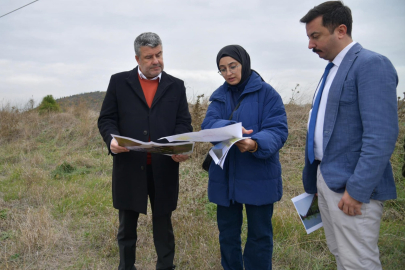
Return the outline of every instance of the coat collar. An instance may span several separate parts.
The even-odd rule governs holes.
[[[253,70],[249,80],[242,93],[240,98],[244,95],[260,90],[262,86],[262,81],[261,77],[255,72]],[[214,92],[209,99],[210,101],[217,100],[221,102],[226,102],[226,98],[228,87],[228,85],[225,81],[223,85],[222,85],[216,90]]]
[[[129,72],[129,76],[127,77],[127,81],[128,83],[139,98],[143,101],[146,106],[148,106],[142,89],[139,81],[138,74],[138,66],[133,69],[133,70]],[[159,100],[164,94],[167,90],[170,85],[174,82],[173,80],[166,72],[162,71],[162,75],[155,95],[152,103],[151,110]]]
[[[341,63],[333,81],[331,85],[329,93],[325,112],[324,129],[323,149],[324,153],[331,136],[335,125],[339,106],[340,98],[345,80],[350,69],[358,56],[358,53],[364,48],[357,42],[347,53],[343,59]]]

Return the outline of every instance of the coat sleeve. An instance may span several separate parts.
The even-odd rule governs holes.
[[[117,102],[116,89],[114,81],[113,76],[112,76],[109,83],[105,98],[104,99],[98,120],[98,125],[99,131],[103,139],[106,144],[110,154],[115,155],[111,152],[110,145],[112,138],[111,134],[120,135],[118,124],[118,106]]]
[[[180,134],[190,132],[194,131],[193,130],[191,123],[191,116],[189,112],[189,109],[186,94],[186,90],[183,82],[182,81],[181,86],[181,95],[176,117],[176,124],[174,134]]]
[[[201,126],[201,129],[208,129],[219,128],[227,126],[236,123],[236,121],[223,119],[224,118],[221,109],[222,102],[221,102],[217,100],[213,100],[208,107],[205,118]]]
[[[348,180],[346,185],[346,189],[350,196],[361,202],[368,203],[373,191],[379,182],[394,150],[398,134],[398,124],[396,88],[398,81],[397,74],[392,64],[386,57],[377,54],[370,57],[362,66],[358,68],[356,76],[356,84],[358,96],[359,110],[363,128],[362,145],[360,152],[360,157],[355,168],[354,172]]]
[[[266,94],[262,114],[261,130],[252,136],[250,137],[257,142],[258,146],[258,150],[252,154],[256,157],[264,159],[268,158],[273,155],[280,150],[283,146],[288,137],[288,133],[287,118],[284,105],[280,96],[271,86],[269,91]]]

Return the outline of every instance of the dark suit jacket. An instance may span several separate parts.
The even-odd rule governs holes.
[[[398,134],[397,98],[396,89],[398,79],[396,71],[392,64],[386,57],[366,49],[357,43],[346,54],[331,85],[327,101],[323,131],[323,149],[324,153],[320,168],[326,184],[333,192],[342,193],[347,190],[350,196],[363,203],[369,203],[370,199],[381,200],[396,199],[396,189],[390,161],[391,156],[394,150]],[[305,191],[311,194],[316,193],[317,171],[318,161],[310,164],[306,147],[305,156],[305,166],[303,172],[303,180]]]
[[[184,82],[163,72],[160,82],[151,107],[147,105],[138,77],[138,67],[130,71],[119,73],[112,76],[107,90],[98,121],[99,130],[110,152],[113,156],[113,167],[112,184],[113,204],[115,208],[130,210],[146,214],[147,208],[147,198],[146,153],[131,151],[126,153],[112,154],[110,148],[110,144],[112,139],[111,134],[126,136],[143,141],[156,141],[161,137],[188,132],[192,131],[191,118],[188,107]],[[173,161],[171,157],[158,154],[152,154],[152,165],[155,188],[155,204],[154,215],[166,214],[176,209],[178,196],[179,176],[179,164]]]

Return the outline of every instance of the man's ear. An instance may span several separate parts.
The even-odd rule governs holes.
[[[336,31],[339,38],[343,38],[347,33],[347,26],[343,24],[342,24],[338,26],[335,31]]]
[[[135,58],[138,64],[139,64],[139,58],[136,54],[135,57]]]

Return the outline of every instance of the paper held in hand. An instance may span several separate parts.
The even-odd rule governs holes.
[[[167,139],[169,142],[178,141],[202,142],[220,142],[228,140],[234,138],[243,138],[242,129],[242,123],[238,123],[230,125],[223,127],[203,130],[196,132],[192,132],[186,133],[170,136],[160,138],[159,140],[163,139]]]
[[[184,133],[177,135],[160,138],[159,140],[166,139],[170,142],[175,141],[181,141],[204,142],[220,142],[213,146],[209,152],[209,153],[215,163],[223,169],[223,165],[230,148],[232,147],[232,145],[239,141],[251,137],[243,137],[242,130],[242,123],[236,123],[225,127],[202,130],[197,132]]]
[[[304,193],[300,195],[291,199],[305,228],[307,233],[308,234],[322,227],[323,225],[320,213],[318,206],[318,197],[314,194]]]
[[[212,160],[223,169],[223,165],[225,161],[227,154],[232,146],[232,145],[241,140],[246,139],[244,138],[234,138],[227,140],[219,143],[212,147],[210,151],[209,152],[210,156],[214,159]]]
[[[151,142],[145,142],[137,140],[132,138],[111,134],[112,137],[117,141],[119,145],[125,147],[130,150],[135,151],[153,153],[163,154],[168,156],[180,154],[185,155],[189,155],[193,152],[194,144],[193,142],[173,143],[164,143],[166,144]]]

